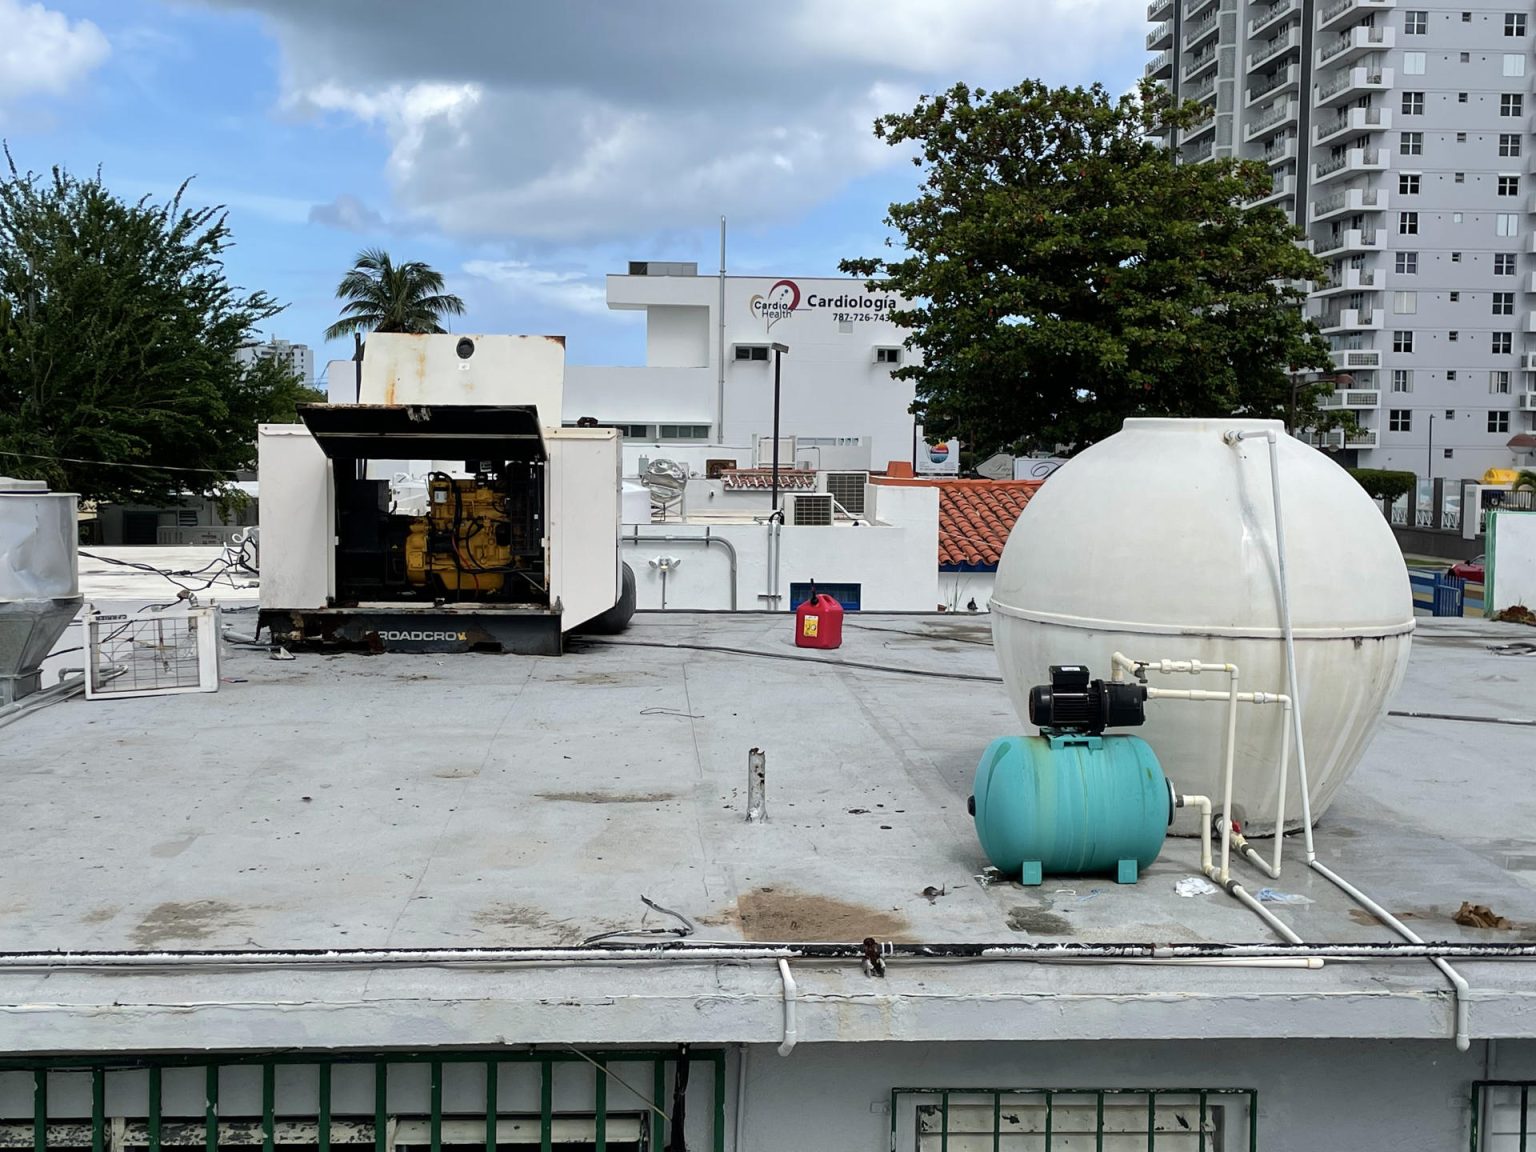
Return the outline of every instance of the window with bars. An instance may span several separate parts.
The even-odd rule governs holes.
[[[127,1152],[177,1148],[263,1152],[514,1152],[558,1146],[563,1152],[639,1152],[666,1147],[672,1117],[682,1106],[691,1149],[725,1152],[725,1053],[720,1050],[601,1050],[587,1053],[565,1050],[445,1053],[414,1059],[298,1053],[206,1064],[207,1056],[138,1058],[133,1065],[61,1060],[0,1065],[0,1147],[44,1152]]]
[[[890,1152],[1032,1152],[1042,1150],[1102,1149],[1109,1152],[1155,1148],[1160,1152],[1255,1152],[1257,1145],[1257,1091],[1247,1089],[933,1089],[899,1088],[892,1091]]]

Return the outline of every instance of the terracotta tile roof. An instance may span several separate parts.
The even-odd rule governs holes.
[[[939,519],[939,567],[945,570],[990,570],[996,568],[1010,531],[1042,481],[935,480],[888,480],[876,482],[938,487],[940,494]]]
[[[740,490],[772,490],[772,469],[740,469],[721,472],[722,488],[727,491]],[[817,473],[810,471],[787,468],[781,464],[779,475],[779,488],[784,491],[816,491]]]

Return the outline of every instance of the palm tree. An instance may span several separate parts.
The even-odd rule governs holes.
[[[380,249],[366,249],[358,255],[353,266],[337,286],[336,297],[345,302],[339,320],[325,330],[325,339],[336,339],[351,334],[355,339],[356,359],[361,359],[362,339],[366,333],[443,333],[442,319],[463,314],[466,309],[460,296],[444,293],[444,277],[424,262],[395,263],[388,253]]]

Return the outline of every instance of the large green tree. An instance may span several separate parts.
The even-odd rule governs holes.
[[[959,85],[875,123],[876,136],[911,151],[922,180],[915,200],[890,205],[886,222],[898,235],[889,255],[845,260],[841,268],[904,294],[911,306],[893,314],[923,358],[896,373],[916,383],[916,412],[930,434],[967,438],[980,450],[1074,450],[1114,433],[1126,417],[1241,415],[1292,419],[1295,426],[1330,424],[1315,404],[1333,383],[1316,372],[1333,369],[1327,345],[1303,314],[1300,282],[1324,279],[1324,265],[1294,242],[1301,236],[1276,206],[1250,206],[1272,190],[1264,164],[1226,160],[1180,165],[1153,138],[1163,128],[1189,125],[1200,112],[1175,105],[1153,84],[1117,100],[1102,87],[1053,89],[1032,81],[994,93]]]
[[[281,310],[264,292],[247,292],[228,283],[222,261],[232,242],[222,209],[185,206],[186,184],[165,204],[121,201],[104,186],[99,174],[84,180],[55,167],[48,176],[20,171],[7,150],[0,186],[0,470],[97,499],[162,499],[184,491],[221,495],[238,470],[254,467],[257,422],[291,417],[300,389],[292,374],[269,359],[242,366],[236,350],[251,342],[254,327]]]
[[[362,338],[372,332],[401,333],[442,333],[444,318],[463,314],[465,307],[461,297],[446,293],[444,277],[425,263],[416,261],[397,263],[382,249],[368,249],[361,252],[336,289],[336,297],[344,302],[340,319],[325,331],[327,340],[353,335],[360,359]]]

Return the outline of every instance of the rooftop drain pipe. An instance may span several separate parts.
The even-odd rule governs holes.
[[[1201,818],[1201,868],[1207,877],[1252,911],[1283,939],[1294,945],[1305,945],[1297,934],[1254,898],[1238,883],[1225,874],[1225,863],[1221,871],[1214,866],[1211,840],[1212,804],[1208,797],[1196,795],[1181,795],[1178,799],[1179,807],[1197,807]],[[1307,956],[1308,967],[1322,967],[1322,960]]]
[[[1274,517],[1279,607],[1286,660],[1289,694],[1293,701],[1292,717],[1303,808],[1303,829],[1308,866],[1328,880],[1411,945],[1423,945],[1422,939],[1393,915],[1350,883],[1317,860],[1314,843],[1303,733],[1301,703],[1298,690],[1293,627],[1291,617],[1279,469],[1277,433],[1272,430],[1247,432],[1232,430],[1224,434],[1224,441],[1236,450],[1244,439],[1262,438],[1267,441]],[[1455,1002],[1455,1042],[1458,1050],[1466,1051],[1470,1045],[1468,1018],[1470,990],[1468,982],[1439,954],[1428,957],[1452,985]],[[1283,836],[1283,828],[1276,828],[1277,839]]]
[[[713,536],[711,527],[705,527],[703,536],[668,534],[641,534],[636,525],[627,540],[637,546],[642,543],[667,543],[690,544],[707,548],[713,545],[720,545],[727,553],[730,569],[730,608],[734,613],[738,606],[738,556],[735,547],[728,539]]]
[[[797,1009],[798,989],[787,958],[780,958],[777,962],[783,988],[784,1017],[783,1038],[777,1050],[781,1057],[788,1057],[795,1047],[798,1039],[797,1018]]]

